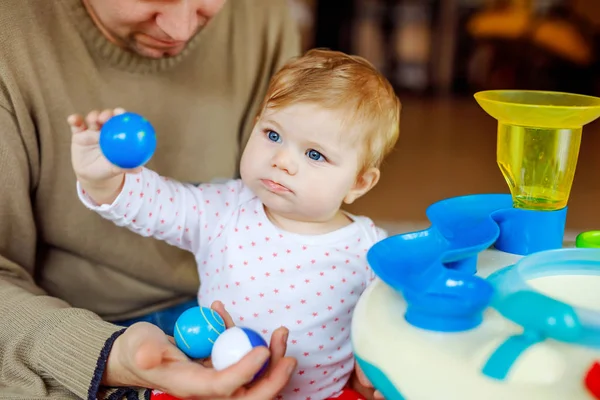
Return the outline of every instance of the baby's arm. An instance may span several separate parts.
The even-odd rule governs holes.
[[[68,121],[72,131],[72,161],[77,180],[78,191],[81,200],[89,208],[99,213],[101,216],[144,236],[151,236],[195,253],[201,245],[201,241],[209,241],[213,232],[220,227],[216,222],[225,215],[227,210],[231,210],[239,195],[235,180],[228,185],[203,185],[198,187],[166,179],[147,169],[124,170],[110,163],[104,156],[99,147],[99,129],[110,117],[124,111],[118,109],[99,112],[91,111],[85,119],[80,116],[71,116]]]
[[[109,205],[96,205],[78,183],[80,199],[86,206],[117,225],[125,227],[141,235],[154,237],[186,250],[196,252],[204,242],[209,242],[219,229],[223,219],[231,215],[231,211],[237,202],[240,186],[237,181],[230,181],[225,184],[207,184],[196,186],[161,177],[155,172],[143,167],[140,173],[126,175],[122,189],[113,203]]]

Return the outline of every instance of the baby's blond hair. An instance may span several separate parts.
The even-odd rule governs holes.
[[[364,58],[326,49],[312,49],[302,56],[293,59],[280,69],[272,78],[260,111],[259,116],[268,108],[277,109],[297,103],[313,103],[333,110],[348,112],[348,118],[343,119],[350,127],[358,127],[364,141],[363,162],[362,170],[372,167],[379,167],[385,157],[394,147],[399,135],[400,114],[401,104],[388,80],[369,62]]]

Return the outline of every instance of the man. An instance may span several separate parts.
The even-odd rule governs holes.
[[[0,259],[0,397],[32,399],[73,398],[145,398],[153,396],[146,388],[159,389],[179,397],[265,399],[272,398],[286,383],[296,361],[285,357],[286,329],[273,333],[270,352],[259,348],[234,367],[218,372],[185,359],[160,328],[140,321],[125,330],[108,320],[124,325],[151,316],[167,331],[174,317],[193,302],[199,283],[193,256],[171,246],[134,235],[88,212],[77,200],[70,160],[70,134],[65,117],[91,109],[120,107],[145,115],[158,130],[158,151],[148,165],[178,179],[195,182],[236,175],[238,158],[271,75],[288,59],[299,53],[299,39],[284,0],[72,0],[50,1],[24,0],[0,3]],[[249,388],[244,387],[268,357],[272,357],[270,373]],[[221,303],[214,306],[232,324]]]
[[[236,175],[238,157],[271,74],[299,50],[299,39],[284,0],[69,0],[53,1],[23,0],[0,3],[0,240],[0,397],[31,399],[68,398],[143,398],[151,393],[146,388],[160,389],[181,397],[271,399],[287,381],[296,361],[284,358],[286,329],[274,333],[270,352],[259,348],[230,370],[218,372],[187,360],[154,324],[136,323],[126,330],[105,321],[120,321],[181,305],[194,298],[199,284],[193,257],[172,247],[133,235],[104,222],[78,204],[70,161],[70,136],[66,116],[90,109],[120,106],[148,117],[158,131],[158,152],[149,165],[179,179],[195,182]],[[242,388],[271,356],[271,373],[248,389]],[[222,304],[214,306],[226,317]]]

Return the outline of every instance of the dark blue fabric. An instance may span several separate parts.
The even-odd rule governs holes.
[[[193,307],[198,306],[197,300],[193,300],[176,305],[169,308],[158,311],[128,320],[118,321],[114,322],[115,324],[126,327],[138,322],[149,322],[159,327],[168,335],[173,336],[174,326],[179,316],[188,309]]]

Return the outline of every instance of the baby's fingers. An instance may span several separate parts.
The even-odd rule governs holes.
[[[113,116],[113,111],[108,109],[106,109],[99,113],[97,121],[99,126],[103,125],[107,121]]]
[[[98,122],[100,126],[104,125],[108,120],[114,116],[119,115],[125,113],[125,110],[122,108],[116,108],[112,110],[110,109],[103,110],[99,115],[98,118]]]
[[[126,112],[123,108],[116,108],[113,110],[107,109],[100,112],[96,111],[92,111],[84,118],[78,114],[73,114],[68,117],[67,120],[73,134],[77,134],[87,130],[97,131],[113,116],[122,114]]]
[[[86,118],[86,122],[88,126],[88,129],[93,130],[99,130],[100,128],[99,119],[100,113],[96,110],[89,112]]]
[[[74,135],[72,139],[74,144],[85,145],[83,146],[93,145],[97,145],[99,141],[99,131],[89,130],[85,120],[80,114],[75,114],[68,117],[67,121],[71,129],[73,135]]]
[[[76,134],[84,131],[87,130],[87,126],[82,116],[78,114],[73,114],[68,117],[67,120],[73,134]]]

